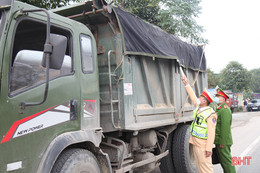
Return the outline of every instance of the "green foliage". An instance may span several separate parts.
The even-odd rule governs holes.
[[[81,0],[19,0],[19,1],[27,3],[38,7],[47,9],[51,9],[59,7],[65,6],[70,2],[78,2]]]
[[[243,112],[243,108],[244,107],[240,106],[236,108],[234,108],[234,112]]]
[[[208,69],[207,70],[208,84],[208,88],[215,88],[218,84],[219,86],[219,77],[215,74],[214,73],[210,68]]]
[[[201,0],[141,0],[143,1],[137,0],[116,0],[115,3],[116,4],[123,7],[130,12],[149,22],[158,26],[164,30],[178,37],[182,38],[191,43],[198,44],[207,43],[206,39],[202,38],[201,33],[203,33],[203,27],[197,24],[195,19],[200,13],[201,8],[199,4]]]
[[[217,85],[224,89],[228,90],[232,90],[234,92],[242,92],[245,99],[250,98],[252,98],[252,94],[255,93],[260,93],[260,68],[251,70],[252,71],[247,71],[242,65],[235,61],[231,62],[223,69],[219,75],[214,74],[214,73],[211,69],[207,69],[208,83],[208,87],[211,88],[215,88]]]
[[[123,7],[124,8],[129,12],[134,14],[146,21],[147,21],[153,24],[158,25],[159,21],[157,17],[158,17],[160,6],[159,7],[160,0],[128,0],[126,1],[122,0],[118,0],[114,2],[116,4]]]
[[[248,89],[243,90],[243,95],[244,99],[246,99],[250,98],[250,100],[253,93],[252,89],[250,88],[246,88]],[[251,84],[253,82],[251,79]]]
[[[239,63],[235,61],[232,61],[221,71],[220,76],[220,87],[225,90],[231,90],[234,92],[242,92],[246,90],[249,90],[251,86],[252,77],[251,73],[247,72],[249,71],[243,67],[242,64]]]
[[[198,4],[202,1],[200,0],[162,0],[163,5],[161,6],[164,7],[160,10],[160,14],[158,17],[160,20],[159,26],[164,29],[168,32],[173,34],[178,37],[183,38],[185,38],[188,42],[196,44],[207,43],[206,39],[202,38],[201,34],[204,31],[202,26],[198,25],[195,19],[200,13],[201,8]]]
[[[260,93],[260,68],[256,69],[254,69],[249,72],[252,74],[252,90],[257,93]]]

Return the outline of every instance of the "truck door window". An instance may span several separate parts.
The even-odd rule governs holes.
[[[82,63],[82,68],[84,73],[92,73],[94,70],[94,58],[92,46],[92,42],[91,37],[83,35],[80,36],[81,45],[81,49]]]
[[[22,20],[17,25],[13,41],[13,47],[11,53],[12,57],[10,61],[9,90],[9,95],[12,96],[44,83],[46,76],[45,72],[45,68],[41,66],[42,59],[43,55],[43,50],[46,37],[46,25],[42,23],[32,20]],[[63,29],[55,27],[51,27],[51,33],[63,35],[67,37],[68,41],[66,53],[63,64],[61,69],[59,70],[50,69],[50,80],[61,76],[68,75],[72,73],[72,59],[70,55],[71,50],[70,38],[70,32],[66,31]]]
[[[2,29],[3,29],[2,26],[2,12],[0,10],[0,37],[1,39]]]

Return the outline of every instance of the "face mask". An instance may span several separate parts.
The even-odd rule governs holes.
[[[198,107],[201,103],[201,102],[198,98],[197,100],[197,105]]]
[[[218,97],[216,97],[212,100],[216,103],[219,104],[220,102]]]

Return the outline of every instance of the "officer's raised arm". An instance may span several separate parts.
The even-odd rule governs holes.
[[[185,86],[187,92],[190,97],[192,102],[195,106],[195,107],[199,106],[197,104],[197,97],[194,92],[191,86],[190,85],[188,80],[186,76],[184,75],[182,78],[182,80]]]

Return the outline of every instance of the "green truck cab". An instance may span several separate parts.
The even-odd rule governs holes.
[[[0,172],[42,173],[57,172],[79,172],[83,171],[98,172],[145,172],[153,170],[159,166],[163,172],[177,170],[196,171],[194,160],[190,155],[188,142],[189,134],[189,124],[192,120],[192,112],[194,108],[187,96],[185,89],[181,81],[179,68],[177,62],[178,56],[154,53],[127,49],[132,45],[129,38],[136,38],[133,31],[127,33],[124,16],[133,18],[137,25],[149,26],[144,21],[118,8],[99,0],[90,1],[48,11],[18,1],[2,0],[0,4],[0,72],[1,76],[0,89]],[[194,87],[195,91],[198,95],[207,85],[207,76],[203,69],[183,64],[186,74],[190,80],[197,81]],[[197,52],[196,57],[205,61],[205,57],[201,55],[201,48],[193,46],[176,39],[180,46],[178,52],[188,52],[189,58],[193,58],[192,50]],[[149,24],[153,30],[161,34],[166,33]]]

